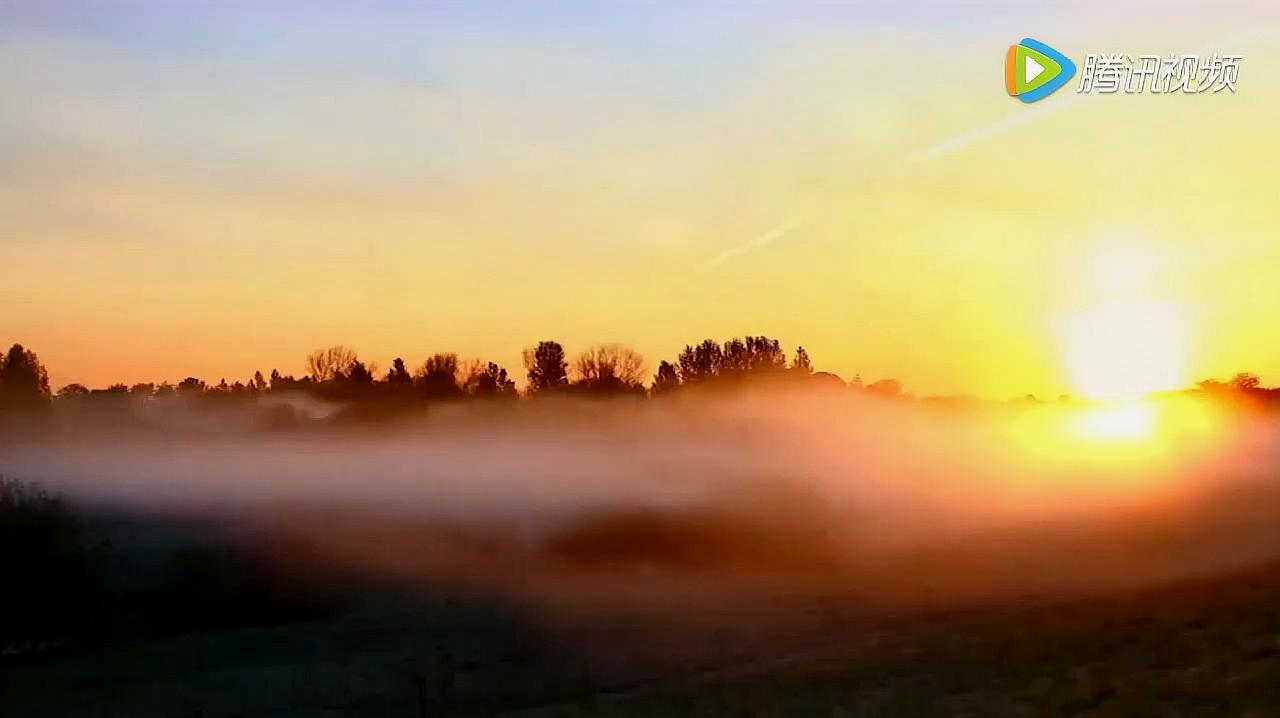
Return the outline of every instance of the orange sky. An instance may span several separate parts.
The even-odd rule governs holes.
[[[12,17],[0,27],[0,88],[9,101],[0,112],[0,340],[22,342],[41,354],[56,384],[249,378],[256,369],[299,373],[308,350],[342,342],[385,368],[396,355],[415,365],[435,350],[494,360],[518,373],[520,347],[556,337],[572,352],[604,341],[631,344],[654,364],[701,338],[764,333],[807,348],[818,368],[870,379],[893,375],[917,392],[1051,396],[1159,376],[1153,385],[1248,369],[1280,380],[1280,300],[1277,186],[1280,44],[1263,4],[1175,10],[1165,23],[1102,23],[1096,2],[1071,16],[999,2],[969,18],[928,1],[910,15],[874,3],[846,12],[782,11],[611,20],[576,6],[547,18],[484,12],[426,17],[309,8],[291,28],[242,8],[219,17],[157,9],[124,18],[71,10]],[[1030,33],[1079,59],[1085,52],[1234,52],[1244,55],[1238,94],[1209,96],[1105,96],[1072,103],[1076,82],[1034,107],[1003,94],[1004,48]]]

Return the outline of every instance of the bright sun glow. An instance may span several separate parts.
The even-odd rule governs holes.
[[[1156,469],[1178,467],[1208,442],[1215,445],[1224,427],[1222,418],[1213,405],[1193,398],[1179,396],[1110,402],[1088,402],[1076,401],[1033,405],[1019,416],[1013,427],[1015,440],[1039,458],[1089,467],[1087,471],[1066,471],[1068,483],[1078,488],[1090,471],[1108,466],[1142,464],[1154,471],[1140,476],[1142,486],[1150,488],[1145,480],[1161,475]],[[1104,482],[1116,481],[1114,475],[1103,472],[1095,477]],[[1132,482],[1112,487],[1127,490],[1139,486]]]
[[[1175,305],[1161,302],[1129,301],[1111,303],[1069,314],[1064,326],[1065,360],[1069,381],[1074,390],[1091,399],[1133,399],[1155,392],[1179,388],[1187,383],[1187,344],[1182,319]]]
[[[1184,315],[1177,303],[1153,299],[1158,253],[1151,247],[1131,242],[1119,242],[1106,245],[1091,256],[1080,285],[1090,293],[1090,304],[1065,315],[1061,329],[1065,368],[1073,391],[1091,399],[1124,400],[1139,398],[1154,392],[1176,389],[1187,384],[1188,343]]]
[[[1090,408],[1082,413],[1075,422],[1075,428],[1081,437],[1097,441],[1130,441],[1140,439],[1151,435],[1155,427],[1155,411],[1149,403],[1139,401]]]

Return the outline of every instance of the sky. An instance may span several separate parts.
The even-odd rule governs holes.
[[[1275,157],[1280,156],[1280,11],[1266,2],[814,2],[437,2],[141,3],[0,2],[0,342],[20,342],[41,354],[54,384],[246,379],[256,370],[300,373],[309,350],[341,342],[385,369],[397,355],[413,366],[438,350],[500,362],[519,375],[520,348],[555,337],[571,354],[598,343],[628,343],[655,365],[700,339],[765,334],[807,349],[818,369],[869,379],[894,376],[918,394],[1059,395],[1155,372],[1167,384],[1249,370],[1280,382],[1280,248]],[[1088,52],[1240,54],[1241,72],[1236,94],[1075,96],[1076,81],[1034,106],[1007,96],[1002,75],[1006,48],[1026,35],[1051,44],[1078,62]]]

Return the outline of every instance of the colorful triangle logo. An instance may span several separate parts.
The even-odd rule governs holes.
[[[1008,48],[1005,64],[1005,83],[1008,93],[1025,103],[1034,102],[1050,95],[1069,81],[1076,71],[1076,66],[1070,59],[1050,46],[1030,38],[1023,38],[1019,43]]]

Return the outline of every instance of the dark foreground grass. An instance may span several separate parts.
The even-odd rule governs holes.
[[[859,648],[789,661],[785,655],[725,674],[696,676],[596,699],[596,713],[624,716],[1264,716],[1280,715],[1280,571],[1271,569],[1215,581],[1186,583],[1149,592],[1069,603],[980,609],[954,615],[900,620],[882,626],[877,634],[847,641]],[[573,714],[572,706],[558,706],[524,715]]]
[[[491,602],[464,599],[390,600],[323,622],[202,633],[0,664],[0,716],[204,716],[414,716],[425,715],[844,716],[1275,716],[1280,710],[1280,567],[1270,566],[1234,575],[1085,600],[1025,602],[922,615],[875,617],[842,611],[836,601],[725,609],[726,620],[706,616],[675,623],[671,617],[547,618]]]

